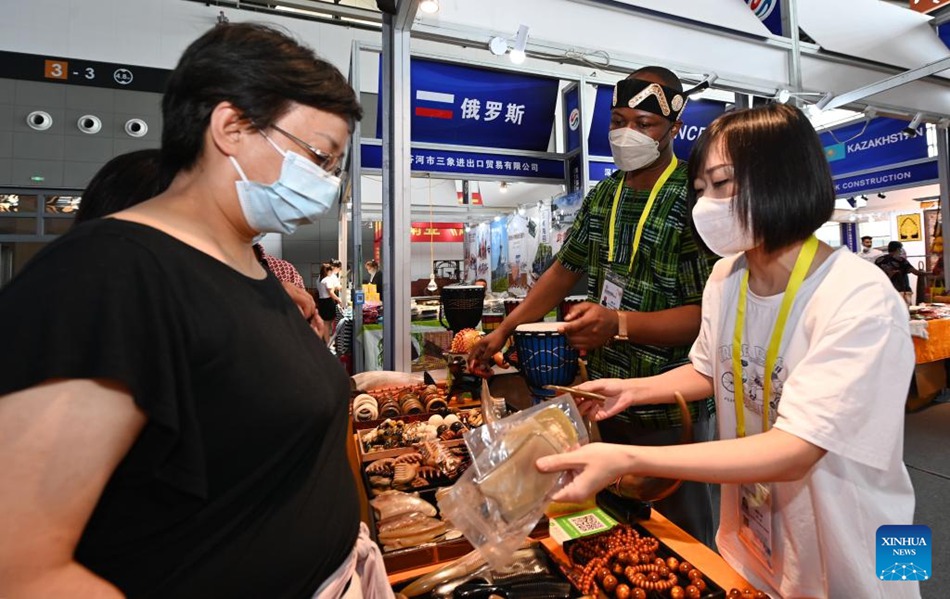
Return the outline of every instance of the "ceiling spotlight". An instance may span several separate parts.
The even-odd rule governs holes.
[[[904,132],[911,137],[915,137],[919,134],[917,130],[921,123],[923,116],[922,112],[917,112],[907,128],[904,129]]]
[[[828,91],[815,105],[819,111],[823,110],[831,101],[834,97],[834,94]]]
[[[867,195],[863,195],[863,193],[860,197],[860,199],[864,200],[866,203],[868,199]]]
[[[520,25],[515,39],[515,43],[509,55],[510,61],[516,64],[520,64],[524,62],[526,56],[525,52],[527,43],[528,33],[528,26]]]
[[[433,14],[439,11],[440,6],[438,0],[423,0],[419,5],[419,9],[423,12],[429,14]]]
[[[793,98],[805,97],[824,96],[824,94],[817,92],[793,92],[787,89],[779,89],[773,98],[776,102],[784,104],[788,103]]]
[[[499,191],[502,193],[507,193],[508,191],[508,183],[504,181],[503,181],[499,183]]]
[[[878,192],[877,197],[881,199],[885,199],[886,197],[887,196],[883,193],[879,193]]]
[[[852,208],[856,208],[856,198],[852,197],[846,200],[850,207]]]
[[[494,37],[489,40],[489,49],[491,53],[497,56],[501,56],[507,53],[512,63],[517,64],[523,63],[526,57],[526,49],[528,33],[528,27],[524,25],[520,25],[514,40],[513,45],[509,46],[509,41],[501,37]]]

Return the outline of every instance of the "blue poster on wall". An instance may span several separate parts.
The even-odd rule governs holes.
[[[881,117],[836,128],[820,133],[820,138],[830,165],[833,176],[837,176],[891,166],[906,162],[928,158],[928,153],[925,125],[918,127],[916,136],[912,136],[904,130],[908,127],[908,122],[901,120]]]
[[[418,142],[541,151],[547,151],[553,128],[559,83],[557,79],[464,66],[412,57],[410,64],[410,78],[411,141]],[[378,102],[376,138],[382,138],[382,103]]]
[[[575,150],[581,148],[581,115],[579,105],[579,85],[576,85],[569,91],[564,94],[564,111],[567,116],[566,125],[566,152],[570,153]]]
[[[750,8],[769,30],[773,35],[783,36],[781,0],[745,0]]]
[[[490,248],[491,270],[491,288],[493,292],[502,292],[508,289],[508,274],[509,270],[507,224],[508,217],[504,217],[492,222],[490,226]]]

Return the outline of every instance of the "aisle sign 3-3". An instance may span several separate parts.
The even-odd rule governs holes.
[[[21,80],[50,82],[66,84],[162,93],[171,71],[166,69],[92,61],[73,58],[54,57],[12,52],[0,51],[0,78]]]

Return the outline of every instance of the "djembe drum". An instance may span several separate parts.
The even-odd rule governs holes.
[[[500,325],[504,318],[504,314],[484,312],[481,319],[483,333],[488,333],[492,332]]]
[[[587,301],[587,296],[585,295],[566,296],[559,305],[557,312],[557,319],[560,321],[564,321],[567,314],[573,306]]]
[[[485,292],[485,288],[477,285],[448,285],[441,288],[440,299],[440,309],[439,320],[442,325],[451,330],[456,334],[463,329],[476,327],[482,318]],[[443,313],[448,324],[442,319]]]
[[[547,385],[559,385],[564,386],[572,384],[578,373],[578,351],[569,345],[566,337],[557,330],[564,322],[543,322],[518,325],[513,334],[518,360],[518,366],[536,400],[540,401],[554,396],[556,392],[543,389]]]
[[[506,316],[510,315],[518,305],[522,302],[524,298],[516,297],[508,297],[503,299],[504,312]]]
[[[514,310],[525,298],[519,297],[507,297],[502,300],[504,308],[505,316],[510,315]],[[539,322],[543,321],[544,317],[543,315],[542,317],[533,322]]]

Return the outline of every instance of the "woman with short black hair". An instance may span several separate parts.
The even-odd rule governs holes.
[[[605,404],[579,399],[582,412],[599,421],[630,406],[673,402],[674,390],[695,401],[715,393],[720,440],[675,447],[644,447],[591,444],[570,453],[539,460],[542,471],[571,470],[575,478],[555,499],[579,500],[626,474],[722,483],[720,526],[716,542],[722,556],[755,586],[776,597],[919,597],[917,582],[885,582],[888,564],[875,564],[875,534],[879,526],[913,523],[914,491],[902,460],[904,403],[915,360],[904,304],[880,270],[845,249],[836,251],[813,236],[834,210],[834,188],[819,138],[800,109],[778,104],[724,114],[708,127],[690,156],[694,225],[707,246],[721,256],[704,290],[701,331],[689,355],[692,363],[654,377],[627,380],[605,379],[585,383],[579,388],[609,397]]]
[[[17,316],[0,319],[0,339],[18,340],[0,372],[0,507],[5,523],[0,534],[0,596],[273,597],[338,597],[355,584],[391,597],[378,550],[361,525],[355,484],[346,458],[349,380],[339,363],[313,333],[275,277],[255,257],[251,241],[265,232],[287,233],[322,216],[338,200],[340,159],[362,109],[342,73],[286,34],[258,24],[224,24],[207,32],[185,50],[163,97],[162,165],[175,176],[166,189],[151,199],[75,228],[43,250],[0,294],[0,312]],[[368,564],[376,576],[354,576]]]

